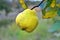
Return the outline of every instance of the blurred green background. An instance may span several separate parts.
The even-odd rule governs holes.
[[[58,34],[59,32],[60,31],[54,32],[48,32],[48,30],[54,22],[53,18],[49,19],[42,19],[41,15],[42,17],[42,14],[40,10],[38,10],[37,14],[39,18],[39,23],[37,27],[34,31],[30,33],[20,30],[20,28],[16,25],[15,20],[15,18],[19,12],[23,11],[23,9],[19,3],[18,4],[18,0],[0,0],[0,40],[60,40],[60,35],[59,37],[60,34]],[[26,0],[28,7],[31,7],[40,3],[40,1],[32,1]]]

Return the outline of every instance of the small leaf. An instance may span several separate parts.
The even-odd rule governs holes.
[[[60,21],[56,21],[56,23],[52,24],[50,29],[47,31],[51,32],[54,32],[60,29]]]
[[[43,13],[43,18],[47,19],[55,17],[57,14],[57,10],[54,8],[49,8],[48,10],[47,8],[47,11],[43,10],[42,15]]]
[[[52,2],[50,6],[53,8],[56,6],[56,0],[52,0]]]
[[[28,7],[25,2],[24,0],[19,0],[20,5],[21,3],[22,8],[27,9]]]
[[[59,8],[57,13],[58,15],[59,17],[60,15],[60,8]]]
[[[44,10],[50,6],[52,2],[52,0],[48,0],[45,2],[47,2],[45,7]]]

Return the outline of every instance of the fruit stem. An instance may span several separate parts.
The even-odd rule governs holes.
[[[40,6],[45,0],[43,0],[36,6],[35,6],[32,8],[30,9],[33,10],[35,8]]]

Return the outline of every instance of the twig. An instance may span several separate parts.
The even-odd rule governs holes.
[[[40,6],[45,0],[41,1],[37,6],[35,6],[32,8],[30,9],[33,10],[35,8]]]

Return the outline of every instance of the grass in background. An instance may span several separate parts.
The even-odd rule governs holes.
[[[3,26],[5,26],[11,23],[13,21],[9,19],[3,19],[1,20],[0,21],[0,27]]]
[[[18,27],[15,22],[12,22],[11,20],[7,20],[7,19],[0,21],[0,25],[1,25],[0,27],[0,38],[1,38],[1,40],[60,40],[60,38],[58,38],[53,36],[53,33],[48,33],[48,26],[47,27],[48,24],[46,19],[39,20],[39,23],[36,29],[33,32],[30,33],[20,30],[20,28]],[[7,27],[5,28],[5,25],[7,25]],[[3,25],[3,27],[1,27]],[[1,24],[2,24],[2,25]]]

